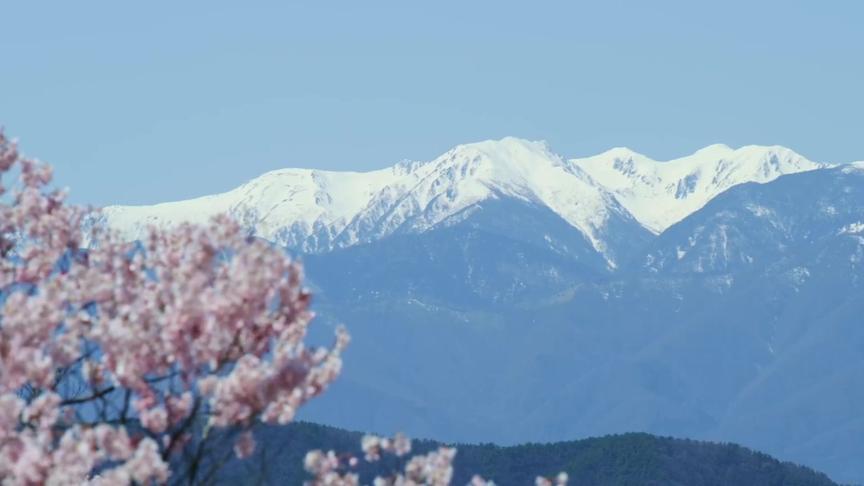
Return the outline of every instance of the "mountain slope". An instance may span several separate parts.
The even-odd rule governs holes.
[[[734,271],[755,271],[788,264],[796,259],[803,265],[806,259],[819,258],[813,264],[817,267],[826,267],[829,259],[842,255],[853,259],[848,262],[829,262],[833,265],[856,264],[858,256],[849,256],[845,249],[828,245],[853,246],[864,239],[864,215],[860,212],[864,199],[864,166],[849,165],[779,179],[769,185],[745,184],[714,199],[703,210],[669,229],[651,242],[643,263],[645,268],[653,272],[698,273],[720,273]],[[809,277],[801,266],[801,280]]]
[[[693,350],[695,343],[706,343],[700,352],[702,360],[714,360],[726,370],[740,369],[741,382],[732,400],[713,426],[712,436],[729,438],[792,459],[805,459],[840,478],[862,479],[857,438],[864,434],[864,421],[859,413],[864,402],[864,330],[861,326],[864,304],[860,296],[864,286],[864,167],[848,166],[783,177],[768,185],[742,185],[713,200],[701,211],[674,226],[650,244],[643,271],[670,275],[703,275],[706,281],[722,282],[717,316],[708,320],[709,326],[693,326],[671,339],[666,356],[683,356]],[[711,346],[719,330],[740,340],[733,360],[729,358],[731,346]],[[740,357],[744,341],[751,348],[753,368],[748,372]],[[695,366],[679,360],[674,366]]]

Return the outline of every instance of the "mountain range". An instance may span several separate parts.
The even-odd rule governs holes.
[[[375,172],[349,173],[296,169],[273,171],[224,194],[145,207],[109,207],[102,213],[105,223],[135,239],[145,225],[205,220],[217,212],[230,212],[257,234],[295,251],[304,261],[320,322],[311,338],[323,341],[338,322],[347,324],[354,337],[341,381],[306,411],[307,418],[342,427],[466,442],[491,441],[503,444],[561,440],[634,431],[740,443],[827,472],[834,480],[864,482],[864,317],[862,283],[864,256],[864,162],[842,165],[812,162],[784,147],[711,145],[687,157],[660,162],[621,147],[590,158],[564,159],[543,144],[508,138],[459,146],[430,162],[403,162]]]
[[[732,186],[746,182],[767,182],[781,175],[823,168],[786,148],[749,146],[734,150],[724,145],[713,145],[682,158],[660,163],[622,147],[592,157],[567,160],[551,152],[545,143],[507,138],[459,146],[429,162],[401,162],[390,168],[362,173],[296,169],[271,171],[227,193],[189,200],[139,207],[106,207],[105,214],[111,226],[134,237],[148,224],[175,224],[180,221],[202,222],[221,212],[231,213],[255,229],[258,235],[302,252],[321,253],[381,239],[398,233],[420,233],[452,224],[468,217],[481,202],[497,199],[512,199],[544,206],[579,231],[613,267],[616,263],[616,243],[608,228],[635,223],[652,233],[659,233],[707,203],[712,198]]]

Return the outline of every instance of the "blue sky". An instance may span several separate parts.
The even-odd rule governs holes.
[[[72,187],[75,202],[144,204],[224,191],[270,169],[293,166],[360,171],[387,166],[403,158],[428,160],[459,143],[509,135],[547,140],[555,151],[566,156],[590,155],[614,146],[627,146],[658,159],[683,155],[710,143],[786,145],[815,160],[843,162],[864,159],[864,1],[670,1],[525,2],[440,0],[435,2],[159,2],[9,2],[3,6],[0,34],[0,124],[22,141],[24,151],[56,165],[59,183]]]

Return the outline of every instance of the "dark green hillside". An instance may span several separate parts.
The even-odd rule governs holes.
[[[826,475],[795,464],[781,462],[767,455],[732,444],[721,444],[663,437],[640,433],[631,433],[582,440],[547,444],[533,444],[505,447],[488,444],[458,446],[454,485],[465,485],[475,472],[502,485],[533,485],[536,474],[551,475],[560,471],[569,472],[571,485],[658,485],[669,486],[748,485],[771,486],[835,485]],[[308,423],[299,423],[284,427],[261,429],[257,435],[260,447],[255,456],[246,462],[232,462],[220,476],[221,484],[301,484],[306,477],[302,469],[303,456],[308,449],[320,449],[359,454],[359,433]],[[415,452],[423,452],[438,445],[430,441],[414,441]],[[361,479],[367,484],[375,472],[384,472],[361,468]],[[391,468],[399,465],[391,461],[383,465]]]

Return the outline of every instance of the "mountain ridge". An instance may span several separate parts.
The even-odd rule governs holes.
[[[546,142],[533,142],[513,137],[459,145],[431,161],[403,161],[387,168],[364,172],[287,169],[272,170],[228,192],[191,199],[146,206],[109,206],[102,211],[105,223],[131,238],[139,236],[146,225],[173,225],[184,221],[203,222],[219,212],[230,212],[263,237],[304,253],[320,253],[377,240],[396,233],[420,233],[456,221],[473,211],[480,202],[505,197],[546,206],[579,231],[613,269],[617,264],[619,251],[609,245],[608,228],[618,221],[633,222],[656,234],[695,211],[727,188],[745,182],[767,182],[781,175],[828,167],[808,160],[789,149],[777,146],[748,146],[737,149],[715,143],[690,155],[660,163],[626,148],[615,148],[595,156],[567,160],[551,151]],[[713,169],[713,179],[707,180],[708,169]]]
[[[500,446],[492,444],[457,444],[452,484],[468,484],[475,473],[502,486],[532,484],[538,475],[553,476],[562,471],[568,473],[569,484],[577,486],[604,484],[629,485],[656,484],[698,486],[714,486],[722,484],[770,486],[831,486],[837,484],[824,474],[735,444],[705,442],[639,433],[627,433],[551,443],[530,443],[512,446]],[[302,468],[304,452],[311,449],[330,450],[362,456],[359,444],[363,433],[305,422],[296,422],[286,426],[257,428],[256,435],[260,443],[252,457],[245,461],[230,459],[217,484],[237,484],[257,477],[259,484],[299,484],[309,477]],[[386,456],[381,462],[362,463],[356,471],[360,476],[361,484],[371,483],[373,475],[389,475],[400,462]],[[413,440],[412,453],[425,454],[443,444],[432,440]],[[231,440],[224,440],[225,447],[230,447]],[[266,459],[267,467],[260,466]]]
[[[830,167],[830,164],[812,162],[788,148],[776,145],[770,146],[747,145],[736,149],[720,144],[714,144],[701,149],[689,155],[666,161],[657,161],[627,149],[613,149],[597,156],[571,160],[570,162],[584,169],[599,183],[614,193],[620,202],[647,228],[657,234],[701,208],[712,199],[729,188],[745,182],[767,183],[782,175]]]

